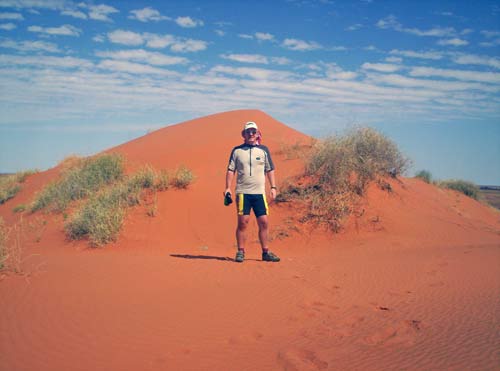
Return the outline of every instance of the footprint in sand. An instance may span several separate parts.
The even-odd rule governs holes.
[[[328,367],[328,363],[319,358],[313,351],[305,349],[299,350],[290,349],[292,350],[286,350],[278,353],[278,361],[282,366],[284,371],[315,371],[326,370]]]
[[[409,346],[413,345],[419,332],[423,329],[423,325],[421,321],[415,320],[406,320],[408,321],[403,321],[397,324],[383,329],[363,339],[366,344],[374,346],[379,345],[388,345],[401,344]]]

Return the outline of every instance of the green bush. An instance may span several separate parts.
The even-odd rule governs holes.
[[[479,187],[476,185],[474,183],[462,180],[446,180],[438,183],[439,186],[445,188],[455,190],[462,193],[467,196],[477,200],[479,195]]]
[[[432,182],[432,175],[429,171],[425,170],[418,171],[415,175],[416,178],[420,178],[421,179],[427,183],[431,184]]]
[[[77,162],[74,166],[64,170],[61,179],[51,183],[37,196],[31,207],[32,212],[49,207],[53,211],[63,212],[72,201],[84,198],[95,192],[104,186],[121,179],[124,171],[123,166],[123,160],[121,156],[116,154],[105,154],[99,156],[87,158]]]

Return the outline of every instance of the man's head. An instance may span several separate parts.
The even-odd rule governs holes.
[[[259,134],[258,127],[256,123],[252,121],[248,121],[244,126],[244,128],[242,132],[242,136],[244,137],[245,141],[245,143],[253,145],[258,144],[258,140]]]

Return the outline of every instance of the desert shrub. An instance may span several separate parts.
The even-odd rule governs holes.
[[[42,190],[37,196],[31,207],[32,212],[48,207],[53,211],[64,211],[71,201],[84,198],[95,192],[105,185],[121,179],[123,175],[123,160],[121,156],[116,154],[106,154],[94,157],[91,157],[77,161],[72,161],[73,167],[66,167],[63,171],[61,179],[51,183]]]
[[[30,170],[21,172],[14,174],[7,175],[0,177],[0,205],[11,199],[21,190],[21,183],[23,183],[29,175],[33,174],[37,171],[33,170]]]
[[[464,194],[467,196],[477,200],[479,193],[479,187],[476,185],[474,183],[462,180],[446,180],[438,183],[439,186],[445,188],[455,190]]]
[[[13,209],[13,212],[17,213],[21,212],[24,212],[26,209],[27,208],[25,204],[18,204],[20,205],[16,205]]]
[[[123,221],[125,207],[130,204],[129,194],[130,188],[123,184],[119,184],[104,191],[92,197],[79,209],[76,212],[65,225],[65,230],[68,238],[75,240],[86,238],[88,237],[92,246],[99,246],[115,240],[121,228]]]
[[[305,185],[290,184],[284,188],[281,200],[298,199],[306,202],[308,206],[308,214],[302,219],[313,220],[325,224],[332,230],[336,232],[340,230],[345,217],[352,213],[357,201],[364,193],[368,184],[376,179],[387,176],[395,177],[405,172],[411,162],[399,150],[396,144],[380,133],[370,128],[358,128],[349,132],[344,136],[333,136],[317,142],[310,154],[303,176]]]
[[[306,175],[314,177],[321,186],[333,192],[355,191],[359,194],[363,193],[368,183],[379,176],[398,176],[406,171],[410,162],[399,150],[396,144],[380,133],[370,128],[358,128],[343,136],[333,136],[319,142],[313,150],[312,154],[306,166]]]
[[[421,179],[427,183],[431,184],[432,182],[432,176],[430,172],[426,170],[422,170],[418,172],[415,175],[416,178],[420,178]]]
[[[194,179],[194,175],[190,169],[182,165],[175,172],[170,182],[173,186],[177,188],[184,189],[188,187],[193,181]]]

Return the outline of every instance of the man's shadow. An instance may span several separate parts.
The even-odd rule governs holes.
[[[190,259],[214,260],[235,262],[234,261],[234,259],[229,257],[212,256],[204,255],[200,255],[180,254],[170,254],[170,256],[175,258]]]

